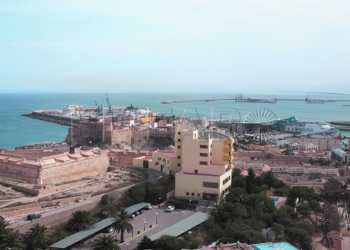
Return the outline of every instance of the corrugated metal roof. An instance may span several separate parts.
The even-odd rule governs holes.
[[[114,218],[110,217],[109,217],[95,224],[90,228],[88,229],[82,230],[68,237],[49,246],[50,248],[63,249],[64,249],[88,237],[107,227],[111,226],[113,222]],[[126,208],[128,214],[131,214],[146,207],[149,203],[139,203]]]
[[[109,226],[113,223],[114,218],[107,218],[93,225],[91,228],[82,230],[68,237],[49,246],[51,248],[64,249],[74,244],[103,229]]]
[[[169,227],[149,237],[152,241],[157,239],[163,235],[169,235],[177,237],[183,233],[188,231],[200,224],[205,220],[209,219],[209,214],[204,213],[200,212],[198,212],[193,215]]]

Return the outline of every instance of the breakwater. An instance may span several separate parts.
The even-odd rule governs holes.
[[[182,100],[170,100],[161,102],[161,104],[170,104],[177,103],[196,102],[206,102],[225,101],[236,101],[240,103],[269,103],[273,104],[276,103],[270,100],[281,101],[301,101],[305,102],[305,98],[283,98],[277,99],[279,98],[273,99],[261,99],[261,101],[256,101],[252,99],[246,98],[248,99],[238,99],[238,100],[235,98],[218,98],[214,100],[202,99]],[[350,100],[343,99],[339,99],[335,100],[331,99],[333,100],[325,100],[325,103],[330,102],[350,102]]]

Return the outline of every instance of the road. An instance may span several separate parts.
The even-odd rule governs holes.
[[[41,213],[43,217],[47,217],[51,215],[75,208],[83,206],[91,203],[98,202],[104,194],[94,196],[87,200],[82,201],[82,202],[63,205],[57,208]],[[148,182],[152,183],[156,183],[158,177],[162,174],[165,175],[162,172],[150,169],[144,169],[149,172],[149,177]],[[21,221],[16,222],[10,225],[9,228],[11,228],[26,224],[32,222],[27,220],[26,219],[26,215],[25,218]],[[125,188],[127,189],[118,190],[110,192],[108,194],[114,197],[124,193],[125,191],[129,189],[130,188]],[[128,169],[139,170],[141,169],[137,167],[127,166]]]

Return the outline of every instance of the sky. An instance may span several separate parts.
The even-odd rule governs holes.
[[[281,91],[311,91],[343,93],[350,93],[350,0],[211,0],[179,0],[175,1],[131,0],[124,1],[116,0],[47,0],[43,1],[27,0],[1,0],[0,12],[0,93],[52,92],[69,93],[128,93],[132,92],[163,93],[169,92],[208,93],[249,93],[275,94]]]

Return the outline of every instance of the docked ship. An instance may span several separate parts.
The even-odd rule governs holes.
[[[327,101],[326,100],[320,99],[309,99],[308,96],[305,98],[305,102],[309,104],[323,104]]]
[[[247,98],[243,98],[242,94],[240,95],[236,95],[235,100],[235,102],[253,103],[276,103],[277,101],[277,99],[276,98],[270,99],[257,99]]]
[[[292,117],[285,119],[281,119],[274,122],[273,125],[274,127],[286,132],[296,133],[311,134],[336,134],[340,131],[338,129],[325,122],[299,122],[293,115]]]
[[[216,101],[216,98],[214,97],[210,98],[212,99],[207,99],[204,101],[211,102]]]

